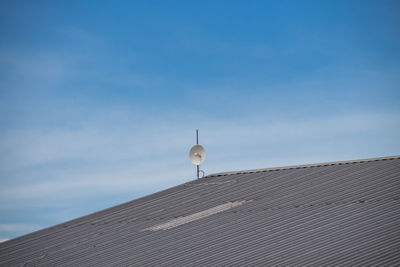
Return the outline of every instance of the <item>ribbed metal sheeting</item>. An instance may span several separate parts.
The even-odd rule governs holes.
[[[293,168],[212,176],[191,182],[68,222],[8,241],[0,244],[0,266],[224,266],[305,266],[400,266],[400,158],[392,158]],[[177,218],[197,213],[235,200],[247,203],[228,210],[166,230],[148,231],[143,229]]]

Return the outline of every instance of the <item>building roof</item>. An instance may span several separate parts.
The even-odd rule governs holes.
[[[169,266],[274,265],[285,266],[289,265],[340,266],[372,265],[387,266],[400,263],[400,156],[361,160],[305,165],[215,174],[67,222],[1,243],[0,248],[0,266],[106,266],[117,265],[154,266],[158,265]]]

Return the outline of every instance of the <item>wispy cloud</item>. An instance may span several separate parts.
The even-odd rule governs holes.
[[[140,126],[126,126],[134,124],[131,120],[117,122],[97,121],[80,128],[71,129],[41,130],[17,130],[3,134],[0,143],[1,151],[8,151],[1,159],[1,170],[5,179],[9,175],[9,182],[0,189],[0,198],[5,202],[14,199],[48,198],[57,197],[61,193],[72,197],[102,193],[106,195],[137,190],[151,190],[162,186],[166,187],[189,180],[193,177],[193,169],[187,159],[187,151],[193,143],[193,132],[197,125],[200,129],[200,141],[207,147],[208,155],[204,168],[208,173],[239,169],[267,167],[282,164],[293,164],[331,160],[340,160],[360,157],[383,156],[392,148],[393,154],[400,149],[400,143],[395,141],[400,130],[400,120],[397,114],[355,114],[350,115],[298,120],[274,120],[261,117],[251,117],[234,122],[211,118],[199,120],[195,123],[190,121],[171,121],[170,125],[148,117]],[[368,150],[363,149],[368,145]]]
[[[36,230],[41,226],[36,225],[26,224],[22,224],[16,223],[18,224],[0,224],[0,231],[32,231]]]

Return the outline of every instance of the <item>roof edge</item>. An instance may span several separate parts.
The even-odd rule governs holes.
[[[288,166],[276,167],[257,169],[237,171],[225,172],[216,173],[208,175],[204,178],[220,176],[224,176],[238,174],[243,174],[263,172],[283,170],[304,168],[317,167],[335,165],[349,164],[356,163],[360,163],[376,161],[391,160],[396,159],[400,159],[400,155],[394,155],[396,156],[391,156],[371,158],[354,160],[340,161],[329,162],[309,164],[294,165]]]

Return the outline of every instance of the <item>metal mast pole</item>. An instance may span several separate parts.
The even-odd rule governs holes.
[[[196,129],[196,144],[198,144],[198,129]],[[199,179],[199,165],[195,166],[197,167],[197,179]]]

